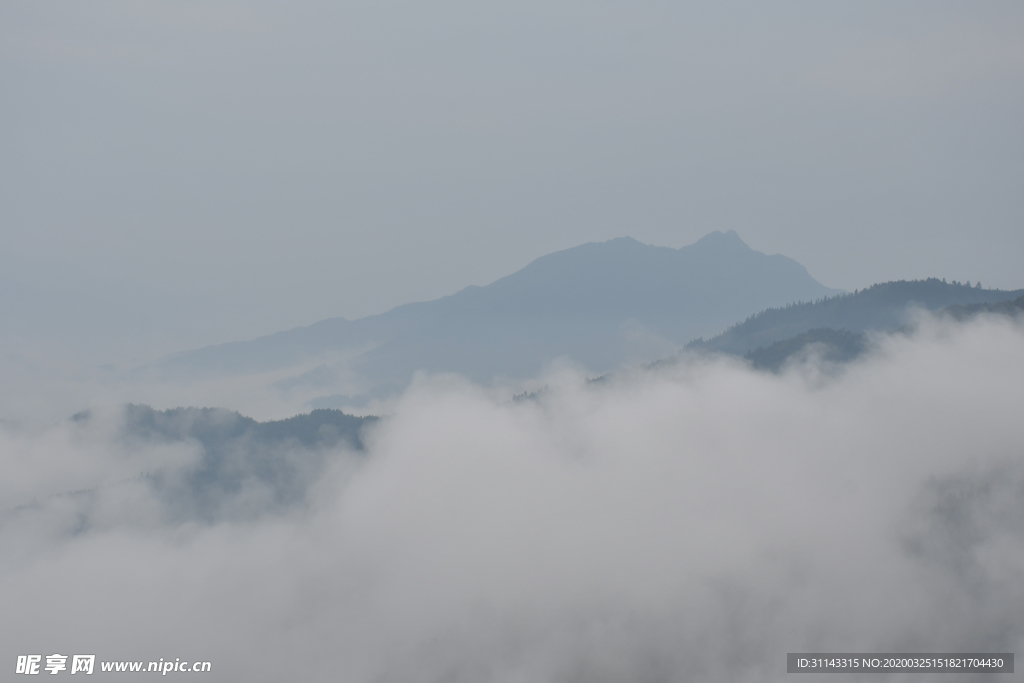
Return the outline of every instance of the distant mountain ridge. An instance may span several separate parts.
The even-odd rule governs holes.
[[[691,245],[678,249],[646,245],[628,237],[587,244],[539,257],[521,270],[485,286],[472,286],[440,299],[403,305],[382,314],[352,321],[338,318],[248,341],[210,347],[175,355],[160,362],[161,372],[173,374],[250,373],[290,367],[326,354],[346,352],[347,361],[329,360],[309,376],[296,376],[286,384],[293,389],[305,383],[328,389],[344,376],[358,378],[339,394],[401,389],[416,371],[457,372],[478,381],[533,376],[554,358],[567,357],[595,371],[607,371],[625,363],[659,358],[698,336],[713,334],[759,310],[798,301],[814,300],[839,293],[815,281],[799,263],[782,255],[769,256],[748,247],[735,232],[713,232]]]
[[[262,422],[223,408],[177,408],[158,411],[146,405],[132,404],[123,406],[117,440],[129,446],[128,453],[143,453],[156,445],[187,444],[195,450],[195,458],[151,468],[141,469],[135,477],[103,485],[118,486],[134,482],[143,484],[154,498],[165,521],[177,523],[206,523],[227,520],[251,520],[266,514],[282,514],[305,504],[309,490],[331,465],[347,458],[354,463],[364,456],[363,433],[379,421],[376,417],[357,417],[335,410],[317,410],[286,419]],[[98,487],[56,494],[75,510],[78,528],[89,528],[105,512],[96,506]],[[89,430],[94,417],[88,409],[69,418],[78,429]],[[26,506],[39,508],[40,500]]]
[[[970,306],[978,304],[993,304],[1024,296],[1024,290],[991,290],[930,278],[923,280],[886,282],[849,294],[826,297],[818,301],[801,303],[763,310],[710,339],[697,339],[686,346],[693,350],[714,351],[740,355],[819,329],[845,330],[849,332],[892,331],[905,324],[911,306],[935,311],[955,306]]]
[[[869,349],[869,341],[866,332],[852,332],[845,329],[815,328],[797,335],[748,352],[743,356],[757,369],[778,372],[793,359],[803,357],[813,348],[818,358],[828,363],[841,364],[858,358]],[[1012,317],[1024,316],[1024,295],[1015,299],[992,303],[956,304],[943,308],[937,312],[937,316],[963,322],[983,314],[991,314]],[[911,331],[913,326],[903,325],[895,333]]]
[[[180,518],[212,521],[234,502],[257,489],[262,493],[261,506],[266,509],[282,509],[299,503],[330,461],[340,451],[363,452],[362,431],[377,421],[377,417],[357,417],[334,410],[317,410],[282,420],[260,422],[233,411],[220,408],[178,408],[160,411],[145,405],[130,404],[124,407],[123,438],[149,443],[193,441],[199,445],[202,455],[193,466],[172,476],[157,472],[148,474],[149,484],[167,503],[167,509]],[[75,417],[88,419],[88,412]]]

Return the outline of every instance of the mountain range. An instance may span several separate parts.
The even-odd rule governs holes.
[[[596,374],[676,356],[680,350],[745,356],[754,367],[776,371],[813,344],[824,359],[845,363],[867,349],[866,332],[896,330],[910,321],[912,310],[948,310],[953,317],[994,310],[993,305],[1020,297],[1024,290],[1003,291],[936,279],[886,282],[850,294],[821,285],[798,262],[781,255],[769,256],[748,247],[735,232],[713,232],[691,245],[678,249],[646,245],[627,237],[587,244],[540,257],[521,270],[485,286],[472,286],[440,299],[400,306],[385,313],[356,320],[335,318],[252,340],[212,346],[167,357],[155,367],[166,377],[202,377],[266,373],[273,390],[306,400],[308,408],[356,407],[401,391],[417,371],[457,373],[482,383],[536,377],[549,363],[565,358]]]
[[[225,520],[250,520],[267,513],[281,513],[304,505],[309,488],[322,477],[326,469],[346,458],[355,463],[364,456],[363,432],[379,420],[374,417],[357,417],[334,410],[317,410],[282,420],[261,422],[224,408],[177,408],[159,411],[145,405],[129,404],[122,409],[114,442],[127,446],[130,453],[141,453],[168,446],[185,447],[193,451],[194,457],[147,467],[140,462],[136,475],[100,486],[68,491],[28,502],[15,509],[0,509],[0,519],[43,509],[56,503],[64,509],[74,509],[76,534],[99,522],[108,514],[102,503],[104,491],[120,487],[123,492],[141,484],[150,492],[164,521],[179,523],[210,523]],[[81,438],[106,423],[87,409],[70,417],[70,425]]]
[[[555,359],[566,358],[594,372],[605,372],[630,362],[645,362],[669,355],[694,338],[716,334],[757,311],[798,301],[812,301],[841,293],[817,282],[800,263],[781,255],[767,255],[749,248],[735,232],[713,232],[691,245],[678,249],[646,245],[628,237],[587,244],[540,257],[521,270],[485,286],[471,286],[441,299],[403,305],[382,314],[356,320],[337,318],[248,341],[208,347],[165,358],[157,367],[166,376],[197,376],[247,374],[297,368],[297,374],[277,380],[280,391],[335,392],[310,403],[313,408],[343,405],[361,395],[381,395],[401,390],[416,371],[459,373],[479,382],[534,376]]]
[[[931,278],[925,280],[885,282],[848,294],[829,297],[817,302],[804,302],[763,310],[734,325],[724,332],[708,340],[698,339],[687,344],[688,348],[742,355],[757,348],[818,328],[844,329],[853,332],[894,330],[908,322],[908,311],[912,308],[935,311],[952,306],[1002,302],[1024,295],[1024,290],[994,290]]]
[[[959,321],[984,313],[1014,316],[1024,314],[1024,290],[988,290],[966,284],[929,278],[925,280],[885,282],[857,292],[761,311],[709,340],[697,339],[686,345],[689,350],[744,356],[755,368],[778,371],[792,358],[801,356],[813,345],[823,360],[840,363],[852,360],[868,350],[868,332],[890,332],[907,329],[914,310],[926,310]]]

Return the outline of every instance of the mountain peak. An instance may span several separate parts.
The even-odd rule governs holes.
[[[620,236],[607,240],[606,243],[610,244],[635,245],[633,244],[642,245],[644,244],[634,238],[629,236]]]
[[[740,238],[735,230],[729,230],[725,233],[716,230],[707,234],[691,246],[736,249],[750,250],[750,247]]]
[[[534,377],[547,363],[564,356],[600,373],[628,361],[665,355],[696,337],[709,337],[760,310],[837,293],[815,281],[799,263],[781,256],[767,256],[748,247],[734,231],[716,231],[681,249],[648,245],[629,237],[592,242],[539,257],[520,270],[484,286],[464,289],[448,297],[399,307],[387,313],[322,329],[315,326],[248,343],[245,350],[235,347],[203,351],[203,362],[238,364],[259,356],[276,359],[274,369],[315,359],[326,353],[358,353],[344,371],[380,392],[404,387],[415,372],[458,372],[485,382],[494,377]],[[251,362],[251,368],[272,368]]]

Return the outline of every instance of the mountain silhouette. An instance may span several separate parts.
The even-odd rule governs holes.
[[[485,286],[472,286],[440,299],[403,305],[382,314],[352,321],[336,318],[249,341],[219,345],[179,354],[161,361],[161,371],[174,374],[251,373],[297,366],[317,358],[345,352],[347,373],[360,379],[363,389],[401,388],[416,371],[459,373],[478,381],[533,376],[554,359],[567,358],[599,373],[629,362],[640,362],[664,356],[696,337],[712,335],[759,310],[799,301],[811,301],[840,293],[815,281],[801,264],[785,256],[764,254],[748,247],[735,232],[713,232],[691,245],[678,249],[646,245],[627,237],[575,247],[540,257],[522,269]],[[340,373],[336,359],[290,381],[293,388],[305,382],[327,388]]]
[[[882,282],[854,293],[829,297],[819,301],[807,302],[763,310],[713,338],[696,340],[688,344],[688,348],[740,355],[822,328],[852,332],[891,331],[899,328],[908,322],[910,312],[916,308],[935,311],[952,307],[951,313],[993,310],[983,305],[1008,301],[1024,295],[1024,290],[1012,291],[989,289],[931,278],[924,280]]]

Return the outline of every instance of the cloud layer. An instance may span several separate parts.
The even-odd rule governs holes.
[[[532,400],[513,402],[453,377],[424,378],[406,393],[391,416],[369,430],[365,456],[338,450],[299,505],[196,522],[168,515],[168,500],[143,473],[183,474],[197,463],[197,444],[126,442],[117,415],[32,433],[6,428],[0,435],[4,469],[0,572],[2,666],[13,666],[15,654],[96,653],[99,660],[209,659],[214,669],[203,680],[490,681],[584,681],[780,680],[784,678],[786,651],[1014,651],[1024,635],[1024,464],[1019,408],[1024,402],[1024,330],[1004,320],[984,318],[964,326],[925,319],[915,335],[880,338],[871,357],[838,371],[810,360],[778,376],[756,373],[737,363],[683,358],[675,365],[590,383],[569,372],[545,378],[549,388]]]

